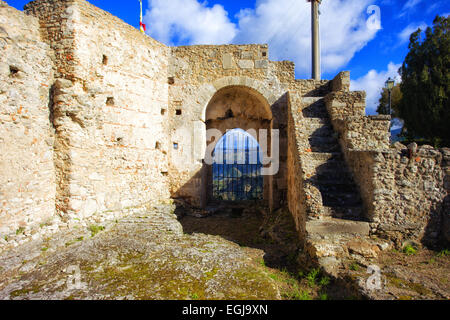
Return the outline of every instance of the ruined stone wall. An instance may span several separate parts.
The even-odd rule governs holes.
[[[415,145],[408,150],[400,144],[391,147],[389,139],[390,118],[386,116],[365,116],[364,108],[365,102],[365,92],[350,92],[346,84],[349,78],[348,73],[342,72],[332,82],[333,90],[344,88],[346,91],[332,91],[326,98],[327,108],[331,118],[333,126],[340,136],[340,142],[344,155],[358,185],[364,204],[364,210],[366,218],[373,223],[372,230],[401,244],[402,240],[409,239],[422,240],[428,243],[437,243],[442,233],[444,238],[448,237],[448,229],[445,229],[445,217],[449,215],[445,210],[445,202],[448,198],[448,150],[436,150],[430,147],[424,146],[418,149]]]
[[[444,239],[448,241],[450,234],[444,223],[448,217],[448,211],[445,207],[445,201],[448,201],[448,193],[450,189],[449,180],[450,150],[446,148],[439,150],[435,149],[430,146],[424,146],[418,147],[414,143],[407,148],[398,142],[390,152],[381,152],[375,154],[371,163],[374,183],[373,193],[374,197],[374,220],[379,233],[401,244],[403,240],[410,239],[419,240],[427,244],[433,245]]]
[[[170,137],[172,146],[169,148],[170,164],[171,194],[175,197],[183,198],[192,204],[199,206],[205,205],[206,181],[207,177],[203,161],[206,150],[206,109],[211,100],[219,90],[229,87],[238,87],[254,90],[256,95],[261,95],[270,107],[272,115],[272,128],[281,128],[281,144],[287,145],[286,129],[287,125],[287,101],[284,96],[287,91],[287,87],[283,80],[294,76],[293,65],[288,63],[276,63],[268,60],[268,45],[229,45],[227,46],[200,46],[178,47],[172,48],[172,55],[169,74],[169,108],[168,112],[171,116],[170,129]],[[286,182],[286,164],[287,154],[282,155],[279,174],[271,179],[269,190],[272,203],[279,203],[287,189]]]
[[[166,134],[162,122],[167,121],[160,111],[167,108],[168,89],[167,74],[170,49],[136,30],[119,19],[85,1],[60,1],[48,0],[31,2],[26,7],[26,11],[39,17],[45,38],[56,52],[55,62],[58,72],[53,92],[54,108],[54,123],[57,131],[56,152],[56,164],[59,174],[57,209],[74,217],[82,218],[106,211],[115,211],[145,203],[152,200],[169,198],[165,174],[167,170],[167,145],[164,138]]]
[[[365,114],[365,92],[353,91],[349,91],[350,75],[348,72],[342,72],[335,77],[331,83],[332,91],[325,98],[327,109],[333,126],[339,137],[339,141],[345,158],[353,174],[353,176],[359,188],[364,205],[364,212],[365,216],[368,220],[373,221],[375,213],[374,198],[374,187],[375,183],[373,169],[369,164],[373,161],[373,151],[385,151],[389,150],[389,144],[390,135],[389,130],[390,122],[388,118],[382,117],[367,117]]]
[[[37,19],[30,17],[0,1],[0,235],[2,240],[11,234],[26,232],[32,227],[44,223],[54,215],[55,201],[55,170],[53,162],[53,152],[54,130],[51,124],[49,89],[53,82],[53,66],[51,58],[52,53],[49,47],[42,41],[39,31],[39,23]]]

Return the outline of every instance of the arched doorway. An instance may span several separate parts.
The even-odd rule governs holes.
[[[205,194],[208,203],[220,201],[231,201],[235,202],[246,201],[262,201],[268,205],[272,198],[272,176],[263,176],[259,173],[263,167],[261,151],[271,152],[270,148],[272,123],[272,116],[271,107],[265,98],[256,90],[243,86],[228,86],[217,91],[206,108],[206,130],[214,129],[221,133],[221,138],[206,142],[209,151],[212,143],[214,154],[214,164],[205,166],[207,179]],[[260,132],[261,128],[266,131],[269,150],[261,150],[258,141],[261,141]],[[223,163],[217,160],[223,158]],[[256,161],[252,155],[256,155]]]
[[[214,162],[212,166],[212,198],[216,201],[254,201],[263,200],[263,195],[264,181],[261,172],[262,166],[260,148],[258,141],[253,136],[241,129],[237,128],[228,131],[219,141],[216,145],[214,151]]]

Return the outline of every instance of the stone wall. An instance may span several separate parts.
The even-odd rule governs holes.
[[[39,33],[39,21],[11,7],[0,1],[0,233],[2,239],[10,234],[20,233],[31,227],[44,223],[54,215],[55,201],[55,170],[53,162],[53,152],[54,130],[49,119],[51,119],[49,89],[53,82],[53,66],[51,58],[52,53],[48,45],[43,42]]]
[[[287,182],[288,186],[287,204],[290,212],[294,219],[300,240],[304,242],[306,234],[306,221],[309,214],[321,209],[319,206],[315,205],[314,200],[318,198],[310,196],[315,191],[305,185],[305,172],[304,172],[301,160],[301,155],[304,150],[302,145],[301,128],[299,124],[301,120],[301,111],[299,112],[293,108],[294,103],[290,99],[290,110],[288,120],[288,158],[287,162],[288,172]],[[320,196],[319,192],[316,196]]]
[[[137,206],[152,200],[169,198],[167,183],[167,152],[166,133],[162,124],[167,120],[167,115],[162,115],[160,110],[168,108],[168,90],[167,77],[170,49],[136,30],[119,19],[85,1],[62,1],[47,0],[30,2],[25,11],[39,17],[45,39],[56,52],[57,79],[52,92],[54,101],[53,120],[57,133],[55,148],[58,173],[58,195],[57,208],[59,212],[77,218],[88,217],[99,212],[120,210],[127,207]]]
[[[325,80],[321,81],[309,80],[295,80],[290,83],[289,88],[288,137],[288,159],[287,163],[288,173],[288,190],[287,205],[295,221],[300,240],[305,242],[306,232],[306,222],[309,217],[320,216],[322,209],[322,198],[318,189],[307,181],[310,163],[309,158],[309,142],[308,129],[311,124],[309,119],[304,117],[303,112],[305,104],[303,99],[313,97],[322,97],[329,93],[330,82]]]
[[[354,179],[359,187],[361,196],[364,204],[364,214],[369,221],[373,221],[375,213],[374,200],[374,176],[372,167],[368,164],[372,162],[373,155],[371,151],[385,151],[389,150],[389,141],[390,137],[389,128],[390,123],[388,118],[370,117],[365,116],[365,92],[359,92],[349,91],[349,82],[350,76],[348,72],[340,72],[332,82],[332,92],[326,96],[325,100],[328,112],[333,126],[335,130],[339,135],[339,141],[345,158],[353,174]]]
[[[442,229],[444,225],[443,220],[448,215],[444,206],[444,200],[448,202],[448,149],[436,150],[428,146],[424,146],[418,149],[416,145],[411,146],[409,151],[400,144],[391,147],[389,130],[390,116],[365,116],[364,108],[365,102],[365,92],[350,92],[346,84],[350,75],[346,72],[342,72],[332,82],[332,88],[336,90],[344,87],[345,91],[334,91],[326,97],[327,108],[331,118],[333,126],[340,136],[340,143],[347,162],[359,187],[364,204],[365,217],[372,222],[372,230],[401,244],[403,240],[409,239],[420,240],[427,243],[434,244],[438,242],[441,234],[448,239],[448,229]]]
[[[376,224],[378,233],[395,241],[399,244],[408,239],[420,240],[426,244],[432,245],[436,244],[441,240],[448,240],[450,235],[443,222],[448,216],[448,211],[445,207],[444,201],[448,201],[448,193],[450,189],[449,178],[450,150],[446,148],[438,150],[426,145],[419,147],[415,144],[406,147],[397,142],[391,151],[375,153],[370,164],[372,168],[373,178],[374,215],[373,220]]]
[[[206,146],[207,108],[211,101],[220,90],[230,88],[232,96],[234,87],[236,91],[244,90],[258,98],[261,102],[257,108],[264,109],[267,104],[270,109],[271,128],[280,129],[281,144],[287,145],[286,129],[287,125],[287,102],[284,96],[287,91],[287,85],[281,82],[280,78],[294,77],[293,65],[288,63],[277,63],[268,60],[268,45],[228,45],[226,46],[200,46],[178,47],[172,48],[172,55],[169,73],[169,108],[168,112],[171,116],[170,129],[171,148],[169,148],[170,162],[171,195],[177,198],[182,198],[196,206],[204,206],[207,200],[205,196],[207,192],[208,169],[204,164]],[[272,178],[265,190],[270,193],[265,199],[272,204],[277,203],[283,198],[287,188],[286,183],[286,155],[281,155],[279,174]]]

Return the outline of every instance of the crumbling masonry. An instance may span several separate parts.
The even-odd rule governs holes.
[[[350,92],[349,72],[342,72],[331,81],[297,80],[292,62],[269,61],[268,45],[237,45],[168,47],[141,33],[121,20],[83,0],[35,0],[26,5],[23,13],[0,1],[0,227],[1,241],[20,230],[27,234],[57,216],[67,221],[116,212],[157,200],[180,198],[194,206],[205,207],[209,202],[211,183],[210,167],[203,162],[207,145],[206,129],[214,128],[224,132],[228,129],[278,129],[280,138],[280,166],[278,174],[264,178],[264,203],[272,210],[287,205],[295,220],[299,236],[311,258],[332,268],[353,251],[370,256],[379,250],[374,244],[365,240],[374,235],[400,244],[407,239],[420,240],[431,243],[449,239],[449,172],[450,150],[427,147],[389,145],[389,118],[382,116],[365,116],[365,92]]]

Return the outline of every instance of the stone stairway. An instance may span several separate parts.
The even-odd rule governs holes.
[[[352,177],[344,158],[338,141],[338,137],[333,128],[327,111],[323,97],[304,97],[302,101],[303,105],[303,121],[300,136],[304,149],[301,156],[305,180],[305,183],[313,186],[320,192],[322,199],[322,207],[319,215],[309,216],[306,225],[307,240],[304,248],[313,259],[330,274],[335,275],[342,266],[344,261],[348,261],[350,256],[348,244],[356,241],[364,246],[372,247],[369,237],[370,231],[370,224],[364,221],[363,208],[359,191]]]
[[[307,97],[303,99],[303,104],[307,106],[303,111],[304,118],[303,123],[302,133],[305,139],[307,138],[308,144],[305,148],[304,161],[306,167],[304,168],[307,182],[315,186],[320,192],[322,196],[323,208],[322,216],[354,220],[362,220],[362,203],[358,189],[353,180],[350,172],[343,157],[337,137],[329,119],[323,98],[319,97]]]

